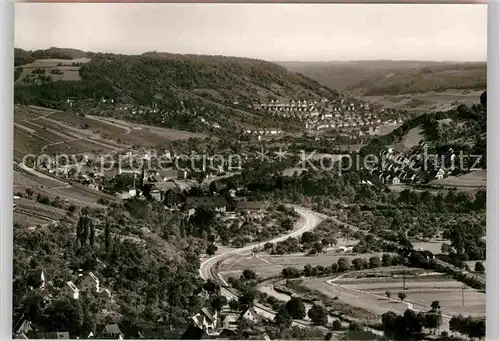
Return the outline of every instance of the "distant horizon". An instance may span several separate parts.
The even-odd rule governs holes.
[[[13,48],[33,52],[37,50],[48,50],[52,48],[64,50],[76,50],[85,53],[104,53],[132,56],[140,56],[149,53],[153,53],[179,55],[219,56],[233,58],[237,58],[261,60],[273,63],[307,63],[311,64],[316,63],[346,63],[369,62],[404,62],[427,63],[487,63],[487,60],[426,60],[404,59],[368,59],[334,60],[315,60],[311,61],[297,60],[269,60],[244,56],[217,54],[187,53],[182,53],[162,51],[148,51],[136,53],[111,52],[107,51],[97,51],[85,50],[75,47],[64,47],[52,46],[45,48],[32,49],[16,46]]]

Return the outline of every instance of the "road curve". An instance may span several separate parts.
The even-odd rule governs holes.
[[[302,217],[296,224],[296,228],[291,232],[289,234],[283,235],[267,241],[249,245],[244,247],[233,250],[214,256],[204,261],[200,264],[199,275],[205,280],[212,278],[212,269],[220,262],[233,255],[241,255],[251,251],[255,248],[263,247],[267,242],[276,243],[285,240],[290,237],[296,237],[307,231],[314,229],[323,219],[320,215],[313,211],[303,207],[295,206],[289,206],[294,208],[297,213]],[[215,279],[219,281],[219,278]]]
[[[291,232],[285,235],[263,242],[250,245],[234,250],[229,251],[212,257],[204,261],[200,265],[199,274],[204,280],[211,279],[222,282],[227,285],[224,279],[217,273],[214,270],[219,262],[221,262],[231,256],[245,254],[243,253],[251,252],[254,248],[258,248],[269,242],[274,243],[285,240],[290,237],[296,237],[307,231],[314,229],[324,218],[316,212],[300,206],[288,205],[293,208],[302,218],[296,223],[296,228]],[[271,320],[275,317],[275,312],[268,308],[258,303],[254,304],[254,310],[259,314]],[[237,299],[238,295],[223,287],[220,293],[228,299]],[[302,326],[309,326],[308,322],[295,320],[292,324]]]

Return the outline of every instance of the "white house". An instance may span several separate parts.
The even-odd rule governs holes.
[[[63,293],[74,299],[79,299],[79,293],[80,291],[72,281],[68,281],[63,289]]]
[[[249,307],[243,314],[242,312],[241,318],[252,322],[255,323],[261,320],[261,318],[255,311],[252,307]]]
[[[82,291],[99,293],[100,291],[100,286],[99,279],[92,273],[94,272],[89,272],[86,277],[82,280],[81,285],[81,289]]]
[[[205,331],[208,335],[212,335],[216,334],[217,322],[217,312],[216,312],[212,314],[207,308],[203,308],[200,312],[192,317],[193,320],[196,326],[201,329]]]
[[[438,179],[443,179],[443,178],[445,174],[445,172],[441,167],[436,174],[435,178]]]

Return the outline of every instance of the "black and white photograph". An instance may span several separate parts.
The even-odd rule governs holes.
[[[487,33],[487,4],[372,4],[16,3],[15,7],[14,42],[12,335],[16,339],[360,340],[484,340],[486,331]]]

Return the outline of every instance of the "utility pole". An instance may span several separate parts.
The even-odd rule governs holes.
[[[464,307],[464,292],[466,288],[463,284],[462,289],[462,307]]]
[[[405,280],[405,276],[406,272],[404,268],[403,269],[403,287],[402,289],[403,291],[406,290]]]

